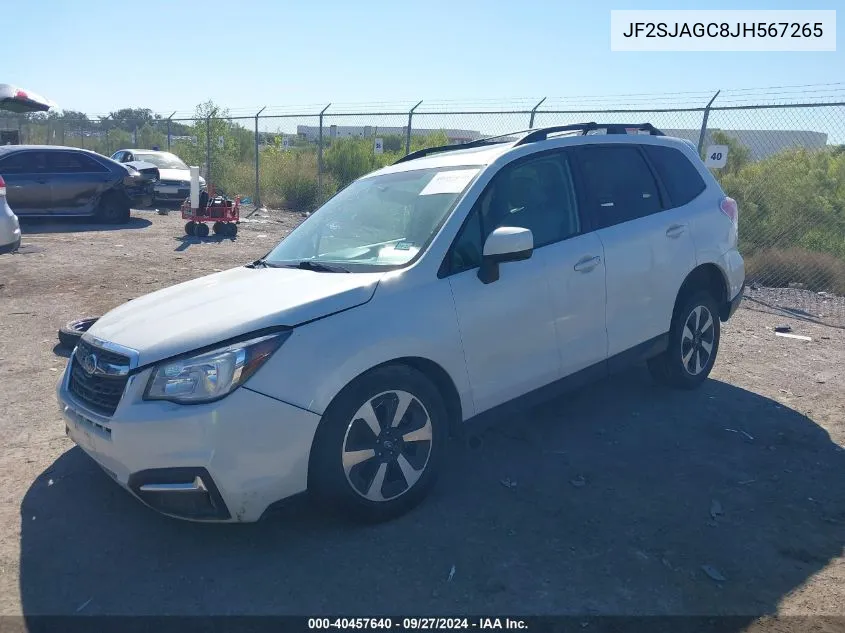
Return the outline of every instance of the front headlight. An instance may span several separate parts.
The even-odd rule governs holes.
[[[226,396],[249,379],[269,358],[289,336],[292,331],[288,330],[228,345],[196,355],[164,362],[155,367],[144,395],[145,400],[166,400],[184,404],[209,402]]]

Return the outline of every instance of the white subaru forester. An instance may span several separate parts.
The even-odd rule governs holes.
[[[463,423],[559,393],[633,362],[646,361],[656,380],[680,388],[695,388],[707,378],[717,355],[721,321],[728,320],[741,300],[745,268],[737,247],[737,204],[726,196],[688,142],[667,137],[650,125],[585,124],[528,131],[522,135],[422,150],[358,180],[339,192],[261,260],[143,296],[106,313],[79,341],[57,389],[68,435],[120,484],[151,507],[171,516],[203,521],[256,521],[272,503],[307,490],[331,507],[366,520],[387,520],[415,506],[431,488],[441,464],[448,435]]]

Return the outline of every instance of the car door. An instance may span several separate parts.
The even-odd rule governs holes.
[[[115,152],[111,157],[111,159],[117,162],[124,162],[123,158],[126,152],[122,151]]]
[[[538,182],[541,165],[546,169],[557,160],[555,155],[542,155],[523,159],[504,167],[491,181],[477,201],[449,252],[445,264],[456,309],[470,383],[477,412],[481,412],[546,385],[560,378],[563,373],[559,341],[570,341],[579,325],[562,323],[559,318],[564,290],[567,285],[575,292],[583,292],[587,277],[575,280],[560,267],[559,260],[583,249],[585,243],[564,245],[564,241],[577,240],[577,222],[566,214],[576,211],[563,200],[564,194],[551,183]],[[531,229],[536,247],[529,259],[501,264],[499,280],[485,285],[478,276],[484,240],[496,227],[520,226]],[[580,360],[567,365],[568,369],[597,355],[602,360],[606,346],[603,332],[591,352],[577,351]],[[603,280],[596,274],[599,294],[603,294]]]
[[[19,216],[43,214],[51,213],[52,205],[52,188],[46,170],[46,152],[29,150],[19,150],[6,155],[0,159],[0,172],[6,181],[7,201],[12,210]]]
[[[111,172],[105,166],[86,154],[70,150],[50,151],[47,156],[47,168],[49,172],[53,191],[53,214],[76,214],[92,212],[101,192],[106,189],[112,178]]]
[[[695,252],[688,220],[675,210],[665,210],[668,205],[666,192],[659,183],[642,148],[634,143],[584,145],[576,149],[578,171],[585,190],[586,210],[604,249],[607,294],[606,317],[609,358],[668,333],[677,292],[687,274],[695,265]]]
[[[545,196],[539,212],[535,211],[523,221],[516,220],[517,226],[524,226],[536,233],[548,235],[545,243],[540,242],[549,280],[549,290],[555,322],[556,339],[561,356],[562,376],[568,376],[585,369],[598,366],[607,358],[607,332],[604,317],[606,306],[605,269],[603,247],[600,239],[587,222],[582,221],[579,201],[577,196],[570,152],[557,150],[542,155],[519,168],[519,172],[529,176],[537,190]],[[537,221],[550,224],[548,229],[541,228]]]

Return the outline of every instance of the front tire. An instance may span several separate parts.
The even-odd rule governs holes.
[[[400,516],[420,503],[434,484],[444,454],[449,425],[445,406],[435,386],[419,371],[403,365],[379,367],[358,378],[343,389],[326,411],[315,436],[309,467],[309,491],[328,509],[342,512],[364,522],[380,522]]]
[[[648,361],[649,370],[656,381],[669,386],[682,389],[695,389],[706,380],[714,365],[720,341],[720,323],[717,303],[710,294],[704,291],[700,291],[691,295],[674,315],[669,335],[669,344],[666,351]]]

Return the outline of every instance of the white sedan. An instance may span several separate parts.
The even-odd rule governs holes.
[[[160,180],[155,186],[155,202],[174,201],[182,201],[190,195],[190,168],[177,156],[169,152],[140,149],[122,149],[115,152],[111,157],[115,161],[125,163],[140,161],[152,164],[159,168]],[[204,179],[200,177],[200,189],[204,188],[206,184]]]

